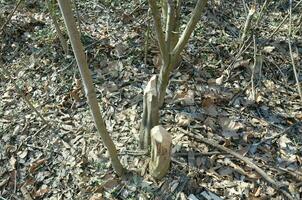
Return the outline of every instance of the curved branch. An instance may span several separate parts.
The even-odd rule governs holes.
[[[196,5],[189,21],[178,42],[172,52],[172,54],[174,57],[178,57],[182,50],[183,50],[189,39],[191,34],[193,31],[197,23],[200,19],[201,15],[202,15],[207,3],[207,0],[198,0],[197,4]]]

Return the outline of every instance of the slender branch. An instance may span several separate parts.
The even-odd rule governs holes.
[[[167,16],[166,27],[165,40],[167,52],[170,52],[171,44],[172,35],[174,20],[174,10],[175,12],[173,0],[168,0],[167,11]]]
[[[49,0],[48,2],[48,6],[49,12],[51,17],[57,34],[62,47],[66,55],[68,54],[68,46],[67,42],[64,37],[59,25],[58,22],[54,9],[54,0]]]
[[[217,144],[217,142],[207,139],[199,135],[194,134],[182,129],[180,129],[182,132],[191,137],[199,141],[212,146],[218,149],[228,153],[241,160],[251,167],[252,168],[259,174],[263,177],[263,179],[267,181],[269,183],[276,189],[280,191],[284,196],[291,200],[292,200],[296,199],[288,192],[283,187],[285,186],[271,178],[266,172],[256,165],[253,161],[246,157],[245,157],[238,153],[221,145]]]
[[[160,16],[157,5],[155,0],[148,0],[151,10],[152,15],[154,22],[155,30],[157,37],[161,54],[162,60],[163,58],[164,63],[166,63],[168,59],[165,42],[164,34],[162,28]]]
[[[164,101],[164,97],[166,93],[166,89],[168,85],[169,81],[169,76],[174,67],[179,60],[181,51],[183,50],[188,41],[190,36],[193,31],[203,12],[203,8],[205,8],[207,1],[208,0],[198,0],[198,1],[191,15],[191,17],[184,31],[183,32],[181,37],[172,51],[173,52],[169,51],[169,55],[164,56],[169,59],[166,62],[164,61],[160,71],[160,74],[158,80],[159,103],[159,106],[162,106]]]
[[[180,18],[181,6],[182,0],[177,0],[176,4],[174,20],[174,25],[172,35],[172,39],[171,43],[173,50],[176,45],[179,39],[179,32],[180,22]]]
[[[298,91],[301,101],[302,103],[302,94],[299,80],[298,75],[296,68],[294,59],[291,46],[291,42],[292,26],[292,1],[290,0],[289,18],[289,30],[288,39],[289,51],[291,59],[293,69]]]
[[[33,105],[30,100],[26,97],[19,86],[14,82],[10,73],[10,72],[3,67],[2,66],[0,73],[1,73],[3,78],[5,77],[4,74],[11,80],[14,86],[15,87],[17,92],[30,108],[31,109],[33,110],[42,121],[44,124],[50,127],[50,124],[49,123],[42,115]]]
[[[245,41],[247,33],[250,28],[250,26],[253,16],[255,12],[255,5],[253,5],[249,10],[247,18],[245,22],[244,29],[242,34],[241,41],[243,43]]]
[[[270,39],[276,32],[277,32],[287,19],[290,15],[289,12],[284,18],[280,24],[278,26],[269,36]],[[299,6],[302,1],[302,0],[300,0],[295,6],[292,10]]]
[[[182,50],[183,50],[189,39],[191,34],[193,31],[197,23],[200,19],[200,18],[203,13],[203,9],[204,11],[207,3],[207,0],[198,0],[197,4],[196,5],[189,21],[178,42],[172,52],[173,57],[175,57],[175,58],[179,56]]]
[[[252,67],[251,83],[252,91],[252,97],[253,99],[251,100],[256,101],[256,97],[255,86],[254,81],[255,71],[257,60],[257,48],[255,35],[253,35],[254,52],[254,63]]]
[[[265,8],[266,9],[270,2],[270,0],[265,0],[265,1],[262,7],[261,8],[260,13],[259,11],[259,16],[255,24],[255,26],[258,26],[260,22],[262,19]]]
[[[119,160],[118,157],[116,148],[110,136],[107,131],[105,123],[101,114],[94,87],[93,82],[84,51],[84,49],[80,39],[79,31],[77,30],[76,25],[75,19],[72,12],[71,4],[71,0],[58,0],[59,5],[62,13],[67,30],[72,46],[73,51],[76,58],[77,64],[81,75],[86,97],[91,111],[94,122],[98,132],[101,137],[103,142],[109,153],[113,169],[121,177],[124,173],[124,169]]]
[[[167,12],[168,7],[166,6],[168,6],[167,3],[168,5],[167,1],[169,0],[161,0],[160,4],[161,4],[162,15],[163,19],[164,27],[167,25],[165,24],[167,20],[167,16],[168,10]]]
[[[12,12],[10,13],[6,20],[3,24],[0,29],[0,33],[2,33],[2,32],[7,24],[8,24],[12,17],[15,12],[19,6],[21,4],[22,0],[19,0]]]

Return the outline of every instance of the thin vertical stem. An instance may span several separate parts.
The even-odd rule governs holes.
[[[67,30],[71,43],[72,47],[77,63],[82,79],[83,84],[85,93],[92,115],[94,122],[96,126],[97,130],[101,137],[103,142],[109,153],[111,161],[113,168],[118,175],[122,176],[124,172],[124,169],[119,160],[118,157],[116,148],[112,140],[107,131],[105,123],[101,114],[94,87],[93,82],[84,51],[83,46],[81,42],[79,32],[76,27],[76,23],[72,11],[71,4],[71,0],[58,0],[59,5],[62,13]]]
[[[296,68],[294,59],[291,46],[291,42],[292,26],[292,0],[289,0],[290,5],[289,12],[289,34],[288,39],[289,51],[291,59],[293,69],[298,91],[301,101],[302,103],[302,93],[299,81],[298,74]]]

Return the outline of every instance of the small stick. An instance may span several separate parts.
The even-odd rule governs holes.
[[[284,196],[291,200],[292,200],[296,199],[288,192],[284,189],[283,190],[284,185],[280,184],[282,183],[277,182],[269,176],[268,176],[266,172],[264,171],[259,167],[251,160],[249,158],[245,157],[238,153],[221,145],[217,144],[217,142],[207,139],[200,135],[196,135],[189,132],[181,128],[178,129],[180,130],[187,135],[201,142],[212,146],[218,149],[226,152],[243,161],[252,168],[259,174],[263,177],[263,179],[267,181],[269,183],[276,189],[280,191]]]
[[[227,77],[225,81],[225,82],[229,80],[230,79],[230,75],[232,70],[234,66],[234,65],[240,56],[250,47],[251,43],[251,42],[246,45],[245,44],[250,40],[248,39],[243,43],[242,44],[237,54],[235,54],[235,56],[230,64],[224,71],[225,74],[226,72]]]
[[[8,70],[7,70],[3,67],[2,66],[2,71],[0,71],[0,74],[2,74],[2,77],[5,78],[4,74],[6,74],[11,81],[12,79],[12,82],[16,89],[18,94],[22,97],[27,104],[38,116],[43,122],[45,124],[49,126],[50,126],[50,125],[41,114],[33,105],[30,101],[23,93],[21,89],[13,80]]]
[[[288,127],[281,132],[276,134],[277,135],[274,135],[270,137],[266,137],[264,138],[259,142],[253,145],[257,145],[257,146],[261,144],[270,140],[274,140],[282,136],[283,135],[287,134],[290,130],[292,130],[293,127],[297,126],[302,122],[298,122]],[[277,128],[279,128],[278,126]]]
[[[82,35],[81,22],[79,10],[77,2],[78,3],[76,0],[74,2],[76,12],[76,16],[79,29],[80,37]]]
[[[256,95],[254,81],[255,69],[256,67],[257,57],[256,53],[257,55],[257,49],[255,35],[253,35],[254,49],[254,63],[252,67],[251,83],[252,87],[251,85],[252,89],[252,95],[253,101],[256,101]]]
[[[245,23],[243,32],[241,38],[242,44],[245,40],[247,35],[248,30],[249,31],[252,19],[256,9],[255,10],[255,5],[253,5],[249,10],[247,18]]]
[[[148,19],[147,20],[147,29],[145,35],[145,40],[144,55],[144,63],[146,67],[147,64],[147,60],[148,48],[150,36],[150,27],[151,25],[150,20],[151,22],[150,18]],[[150,9],[148,9],[148,14],[146,15],[150,16]]]
[[[11,19],[13,15],[19,6],[21,4],[22,0],[19,0],[14,9],[9,15],[3,25],[1,26],[0,33],[2,33],[2,32],[5,27],[9,22]]]
[[[265,0],[265,1],[262,7],[261,8],[260,13],[259,11],[259,16],[255,24],[255,28],[256,27],[260,24],[259,23],[261,20],[263,16],[264,8],[265,10],[270,2],[270,0]]]
[[[291,38],[292,30],[291,32],[292,24],[292,0],[288,1],[290,2],[289,17],[289,30],[288,39],[289,51],[291,59],[293,69],[295,78],[296,80],[297,88],[301,101],[302,104],[302,94],[300,85],[297,72],[294,59],[291,46]]]
[[[270,38],[277,32],[284,23],[286,20],[290,15],[290,13],[286,15],[282,21],[274,31],[273,31],[269,37]],[[299,5],[302,1],[302,0],[300,0],[295,6],[293,9],[294,9],[299,6]],[[291,3],[291,0],[290,1]]]
[[[68,53],[68,44],[64,37],[64,36],[61,30],[55,13],[54,2],[53,0],[49,0],[48,3],[48,7],[51,19],[52,19],[54,26],[60,42],[65,54],[67,55]]]

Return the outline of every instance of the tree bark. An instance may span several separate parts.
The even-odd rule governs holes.
[[[176,64],[179,60],[180,58],[180,54],[184,48],[188,41],[201,16],[202,15],[207,3],[207,0],[198,0],[198,1],[191,15],[191,17],[184,30],[175,47],[167,52],[163,52],[167,54],[168,55],[163,55],[163,64],[161,68],[160,73],[158,80],[159,107],[163,106],[164,98],[166,93],[166,89],[168,85],[169,81],[169,77],[170,73],[174,68]],[[166,49],[168,44],[170,47],[170,41],[167,42],[169,43],[165,42],[162,46]],[[166,26],[170,26],[171,21],[166,20],[168,21],[167,22]],[[151,6],[152,13],[155,11],[153,10],[155,6]],[[151,3],[153,1],[149,0],[150,4]],[[167,36],[171,33],[166,33]],[[161,43],[160,40],[159,43]],[[166,29],[169,30],[171,29]]]
[[[159,123],[159,112],[158,103],[157,86],[156,88],[157,81],[157,77],[155,74],[150,80],[147,85],[144,91],[143,106],[143,112],[141,125],[140,130],[140,148],[146,150],[147,152],[150,145],[150,137],[151,129]]]
[[[108,150],[111,160],[113,168],[118,175],[121,176],[123,175],[124,169],[119,161],[116,148],[106,129],[105,123],[100,112],[100,109],[98,104],[93,82],[88,66],[82,43],[81,44],[79,33],[76,27],[76,23],[73,15],[71,5],[72,5],[70,0],[58,0],[61,12],[62,12],[64,20],[71,43],[72,47],[82,79],[86,97],[91,110],[92,115],[98,132],[103,140],[105,146]]]

